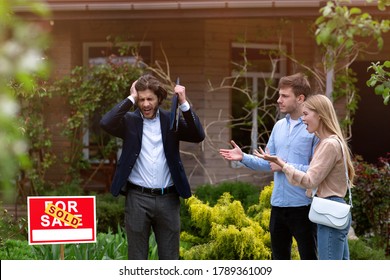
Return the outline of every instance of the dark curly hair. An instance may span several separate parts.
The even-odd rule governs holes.
[[[135,83],[135,88],[137,92],[140,91],[150,90],[155,93],[155,94],[158,98],[159,106],[166,99],[168,94],[167,90],[163,87],[159,80],[152,75],[150,74],[145,74],[138,79],[136,85]]]

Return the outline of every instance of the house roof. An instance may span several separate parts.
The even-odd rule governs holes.
[[[112,1],[106,0],[85,0],[81,1],[67,0],[45,0],[52,13],[53,18],[58,19],[109,19],[126,18],[130,19],[143,18],[211,18],[264,17],[287,16],[295,17],[310,16],[318,16],[319,9],[326,5],[327,1],[321,0],[234,0],[230,1],[222,0],[183,0],[177,1],[147,0],[116,0]],[[375,3],[369,3],[365,0],[351,0],[350,3],[345,2],[346,5],[370,8],[371,15],[378,11]],[[17,10],[22,13],[27,11],[25,7],[19,7]]]

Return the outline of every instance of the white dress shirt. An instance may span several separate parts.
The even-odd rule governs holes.
[[[144,187],[151,188],[165,188],[174,184],[169,169],[165,155],[162,141],[162,137],[159,113],[157,109],[156,117],[152,119],[143,118],[143,130],[141,150],[137,160],[129,177],[129,181],[134,184]],[[190,108],[189,102],[186,102],[178,106],[181,111],[188,111]],[[129,98],[134,104],[134,99],[130,97]]]

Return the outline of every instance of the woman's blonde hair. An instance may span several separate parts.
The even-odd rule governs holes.
[[[343,146],[345,157],[346,155],[346,160],[348,171],[349,178],[352,183],[356,172],[355,171],[352,160],[351,152],[348,146],[342,131],[333,105],[329,98],[324,95],[320,94],[316,94],[309,97],[304,103],[305,107],[313,111],[317,112],[326,130],[335,135],[339,138]]]

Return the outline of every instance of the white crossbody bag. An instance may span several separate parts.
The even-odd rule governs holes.
[[[336,138],[341,145],[344,161],[345,171],[347,183],[349,194],[349,204],[347,204],[315,196],[317,189],[313,191],[312,197],[312,201],[309,213],[309,218],[312,222],[334,228],[339,229],[345,229],[348,225],[349,214],[352,206],[352,198],[350,181],[348,175],[348,171],[343,146],[339,139]]]

